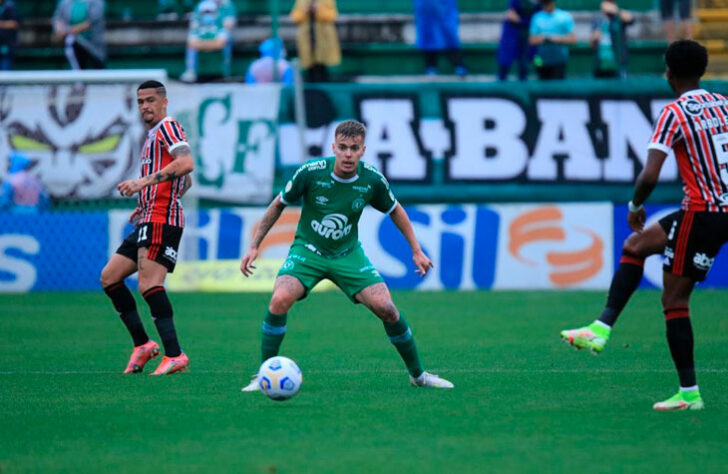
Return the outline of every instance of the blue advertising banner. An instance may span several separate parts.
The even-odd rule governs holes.
[[[57,213],[29,214],[0,213],[0,292],[24,292],[34,290],[81,290],[100,289],[99,274],[107,259],[108,223],[108,216],[106,212],[83,213],[61,212]]]

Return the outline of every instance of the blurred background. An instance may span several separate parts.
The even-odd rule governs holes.
[[[304,160],[329,155],[336,125],[346,119],[362,120],[368,127],[366,160],[378,167],[390,181],[395,194],[407,207],[424,247],[435,263],[435,271],[422,280],[414,275],[407,246],[387,217],[368,210],[360,227],[360,240],[390,286],[402,289],[606,289],[627,230],[625,215],[633,182],[646,158],[646,144],[659,109],[673,98],[664,77],[663,53],[669,40],[694,37],[708,48],[711,60],[704,87],[715,92],[728,93],[728,0],[621,0],[617,2],[592,0],[342,0],[110,0],[0,1],[0,292],[99,290],[99,270],[131,228],[128,219],[136,201],[119,197],[115,185],[137,175],[144,130],[136,109],[136,86],[147,78],[167,84],[170,114],[183,124],[195,157],[194,186],[184,199],[187,222],[177,269],[169,281],[170,289],[197,291],[260,291],[268,289],[296,228],[298,208],[290,207],[264,243],[263,258],[269,262],[254,280],[243,280],[236,267],[266,206]],[[647,210],[656,219],[678,206],[683,193],[674,160],[669,160]],[[720,256],[704,287],[728,286],[728,261]],[[643,286],[659,286],[662,275],[658,256],[647,263]]]

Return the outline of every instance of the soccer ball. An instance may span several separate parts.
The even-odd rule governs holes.
[[[291,398],[297,394],[300,389],[302,382],[302,375],[301,371],[295,362],[288,358],[280,356],[276,356],[266,360],[261,366],[258,372],[258,381],[261,391],[272,400],[279,401],[283,401]]]

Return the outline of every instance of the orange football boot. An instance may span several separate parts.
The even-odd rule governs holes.
[[[183,372],[189,368],[189,358],[182,352],[178,357],[170,357],[164,356],[161,363],[151,375],[169,375],[178,372]]]
[[[150,340],[146,343],[135,347],[132,353],[126,368],[123,373],[126,374],[143,372],[143,367],[150,359],[155,358],[159,355],[160,351],[159,345],[154,340]]]

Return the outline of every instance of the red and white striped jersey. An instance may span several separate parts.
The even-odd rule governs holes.
[[[711,93],[701,89],[686,92],[675,101],[664,107],[658,120],[648,148],[655,149],[668,153],[670,149],[674,150],[680,175],[684,183],[685,196],[682,206],[685,210],[717,212],[728,212],[728,99],[719,94]]]
[[[183,176],[146,187],[139,192],[138,203],[141,210],[141,216],[140,223],[156,222],[180,227],[184,227],[184,219],[181,201],[181,196],[187,177]],[[173,161],[172,151],[180,146],[187,145],[185,133],[180,124],[171,117],[166,117],[149,130],[141,152],[140,160],[142,177],[156,174]]]

